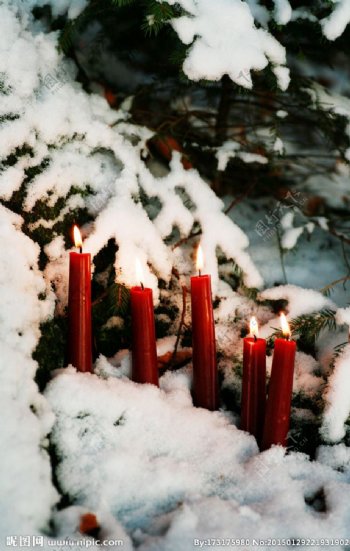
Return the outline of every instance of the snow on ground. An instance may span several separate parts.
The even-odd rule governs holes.
[[[223,411],[213,413],[193,407],[189,390],[190,374],[187,368],[174,374],[168,373],[161,378],[161,388],[136,384],[125,378],[112,377],[103,380],[94,375],[77,373],[71,368],[57,373],[45,394],[58,419],[51,438],[60,458],[57,473],[60,486],[76,503],[100,515],[112,514],[123,526],[141,551],[191,551],[196,538],[290,538],[348,538],[349,509],[347,503],[349,472],[334,470],[324,458],[323,463],[312,462],[303,454],[292,453],[286,457],[282,448],[274,448],[259,455],[254,438],[235,428],[229,415]],[[312,504],[324,492],[325,511]],[[315,545],[312,549],[324,549],[323,545]],[[259,549],[270,549],[270,545],[262,545]],[[252,549],[252,544],[240,548]],[[225,545],[218,545],[217,549],[225,549]]]
[[[0,205],[0,301],[1,305],[0,322],[0,396],[1,406],[0,503],[0,534],[1,548],[6,534],[16,534],[20,530],[24,534],[31,534],[47,528],[50,517],[50,508],[56,503],[58,496],[51,482],[51,468],[49,456],[46,450],[48,443],[46,437],[50,430],[54,419],[46,401],[38,391],[33,379],[37,365],[31,357],[40,334],[39,325],[53,310],[53,298],[52,293],[46,300],[38,300],[38,295],[47,291],[44,279],[38,268],[39,247],[23,234],[20,228],[23,220]]]

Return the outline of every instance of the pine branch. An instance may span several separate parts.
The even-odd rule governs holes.
[[[124,7],[132,4],[135,3],[136,0],[109,0],[111,3],[117,7]]]
[[[110,286],[92,303],[95,313],[102,312],[104,317],[120,316],[124,317],[128,311],[129,305],[129,299],[130,293],[128,288],[124,285],[115,282]]]
[[[329,296],[331,292],[337,284],[343,283],[344,288],[346,283],[346,282],[350,280],[350,276],[348,273],[348,275],[333,281],[318,291],[320,292],[326,296]]]
[[[292,336],[303,341],[305,344],[314,345],[321,332],[326,329],[330,331],[335,331],[337,326],[335,317],[336,313],[333,309],[326,308],[317,313],[299,316],[290,320],[290,325]],[[271,344],[274,337],[282,337],[282,333],[280,329],[277,329],[271,336],[269,339],[269,344]]]
[[[67,54],[73,45],[74,35],[89,23],[109,11],[119,8],[125,7],[134,3],[137,0],[92,0],[88,6],[75,18],[67,21],[61,33],[59,41],[59,45],[62,51]]]
[[[156,0],[148,0],[144,2],[146,10],[146,14],[144,23],[142,26],[142,30],[149,36],[158,34],[162,27],[166,24],[177,15],[173,7],[166,3],[160,2]]]

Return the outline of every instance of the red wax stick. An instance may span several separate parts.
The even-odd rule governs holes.
[[[263,435],[262,449],[268,449],[274,444],[279,444],[286,447],[290,421],[290,414],[292,393],[296,342],[285,339],[279,338],[275,340],[274,351],[266,411]]]
[[[216,350],[214,320],[211,293],[211,280],[209,275],[200,275],[196,277],[191,277],[191,295],[192,317],[193,371],[193,397],[195,406],[215,410],[218,408],[218,381],[216,357]]]
[[[158,375],[156,340],[152,288],[132,287],[130,292],[131,304],[132,326],[132,378],[135,382],[144,383],[150,383],[159,386]]]
[[[266,343],[265,339],[250,337],[244,338],[243,361],[242,393],[241,404],[241,428],[255,436],[259,444],[261,441],[264,423],[266,396]]]
[[[92,334],[91,311],[91,255],[87,253],[81,253],[71,252],[70,257],[69,280],[68,315],[69,332],[68,339],[68,360],[78,371],[87,372],[92,372]]]

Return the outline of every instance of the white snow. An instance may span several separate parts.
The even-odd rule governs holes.
[[[311,356],[297,350],[296,355],[294,377],[293,388],[293,392],[297,393],[301,391],[305,395],[312,397],[319,391],[324,383],[324,378],[314,374],[319,368],[318,362]]]
[[[211,273],[214,294],[218,286],[218,274],[216,251],[217,245],[244,270],[247,285],[260,286],[262,281],[246,252],[248,241],[238,227],[223,214],[223,204],[194,170],[186,171],[181,164],[179,156],[175,154],[168,174],[161,178],[154,177],[139,157],[152,133],[146,129],[124,122],[124,115],[111,110],[102,98],[84,93],[72,79],[76,71],[68,63],[63,61],[56,48],[56,36],[40,34],[33,36],[21,27],[20,22],[8,8],[1,7],[8,40],[3,43],[2,71],[7,77],[6,84],[11,87],[14,104],[21,114],[20,119],[7,122],[0,130],[0,148],[4,156],[9,155],[16,148],[28,143],[34,154],[21,157],[15,165],[3,172],[2,178],[7,182],[1,192],[3,198],[9,199],[12,193],[18,189],[23,181],[24,169],[38,165],[46,158],[47,168],[33,179],[27,189],[25,209],[30,212],[40,198],[52,207],[60,197],[65,197],[73,187],[81,192],[70,196],[56,219],[37,221],[32,229],[42,226],[49,228],[75,208],[85,206],[96,219],[87,232],[84,249],[94,255],[111,239],[115,238],[119,248],[116,258],[116,268],[120,282],[135,284],[134,263],[137,256],[143,265],[145,284],[153,288],[155,301],[159,298],[158,277],[169,280],[175,259],[163,240],[177,227],[182,238],[188,235],[196,221],[202,226],[207,271]],[[62,242],[53,235],[55,243],[55,256],[46,271],[46,277],[57,284],[57,293],[64,305],[66,299],[65,273],[67,254]],[[139,202],[138,196],[141,188],[152,198],[158,198],[162,208],[152,222]],[[195,211],[185,204],[178,192],[180,188],[186,191],[196,205]],[[12,61],[18,57],[25,66],[25,70]],[[211,230],[213,224],[222,230],[213,235]],[[135,145],[129,143],[128,136],[133,138]],[[56,250],[59,242],[62,246],[61,251]]]
[[[10,534],[40,534],[53,520],[57,537],[83,538],[78,529],[81,514],[94,512],[102,527],[101,537],[123,539],[127,551],[135,546],[141,551],[186,551],[194,548],[194,538],[230,537],[253,537],[348,537],[349,454],[345,445],[320,447],[315,462],[303,454],[289,453],[277,447],[259,455],[255,439],[235,427],[239,415],[223,410],[213,413],[193,407],[191,397],[191,366],[161,376],[159,388],[130,382],[130,352],[121,349],[112,359],[100,355],[95,364],[95,375],[77,373],[70,367],[57,373],[42,397],[33,381],[37,366],[31,357],[40,336],[40,324],[57,312],[62,314],[67,302],[68,253],[62,236],[54,233],[45,250],[49,260],[44,275],[38,268],[39,247],[22,232],[22,219],[0,206],[0,302],[0,391],[2,418],[0,470],[1,500],[0,538]],[[75,189],[54,220],[37,220],[30,228],[51,228],[77,207],[86,208],[95,221],[83,227],[84,249],[95,255],[113,237],[119,246],[115,262],[118,281],[135,284],[135,257],[143,264],[144,283],[153,288],[155,301],[159,299],[158,278],[170,281],[172,268],[178,268],[184,285],[195,270],[192,255],[196,242],[173,250],[163,242],[177,227],[180,238],[187,237],[197,222],[202,230],[200,238],[205,257],[205,271],[212,275],[213,293],[221,299],[215,314],[218,349],[224,356],[221,364],[225,389],[236,390],[241,381],[232,366],[242,358],[241,332],[252,314],[258,315],[262,336],[269,336],[280,323],[267,306],[258,306],[220,278],[232,276],[232,264],[218,266],[217,249],[244,271],[244,284],[261,288],[263,281],[248,252],[249,240],[237,224],[224,214],[224,204],[195,170],[184,170],[179,154],[174,154],[168,170],[156,177],[142,160],[151,131],[128,123],[129,98],[119,111],[110,109],[103,98],[87,95],[75,81],[76,68],[57,51],[57,33],[43,33],[28,13],[32,6],[50,3],[55,16],[66,14],[73,19],[87,4],[86,0],[9,2],[0,5],[0,71],[8,92],[1,94],[1,116],[13,114],[19,117],[0,124],[0,157],[5,158],[24,146],[31,149],[0,174],[0,197],[7,201],[22,186],[27,169],[48,163],[26,186],[24,212],[34,212],[37,201],[44,200],[51,206]],[[189,50],[183,69],[190,78],[220,79],[226,73],[237,83],[251,88],[251,71],[262,70],[270,63],[282,90],[288,86],[289,78],[284,49],[266,30],[271,14],[255,0],[179,0],[187,14],[171,23]],[[349,344],[337,358],[329,380],[322,435],[333,442],[342,438],[350,411]],[[287,300],[289,318],[337,306],[314,289],[285,285],[262,291],[261,299]],[[329,361],[319,376],[321,360],[297,351],[293,393],[313,398],[321,392],[329,370]],[[267,163],[267,156],[242,151],[239,143],[229,139],[217,152],[219,170],[224,170],[230,158],[239,157],[243,162]],[[53,426],[52,438],[59,460],[56,472],[60,486],[73,504],[60,511],[51,511],[59,497],[52,485],[47,436]],[[310,232],[316,223],[327,229],[326,218],[295,229],[291,212],[281,222],[284,248],[292,248],[305,228]],[[325,95],[319,87],[313,94],[328,109],[350,116],[349,101]],[[291,18],[289,2],[276,0],[274,17],[279,24],[286,24]],[[327,513],[318,513],[304,502],[324,490]],[[140,203],[140,190],[161,207],[152,220]],[[343,27],[335,20],[344,5],[341,1],[324,27],[335,36]],[[158,355],[173,351],[176,336],[172,335],[157,342]],[[335,316],[339,325],[349,324],[349,308],[340,308]],[[294,419],[313,417],[308,409],[293,408]],[[106,327],[120,326],[121,318],[111,317]],[[282,153],[284,144],[278,138],[273,146]],[[281,109],[276,116],[284,118],[289,114]],[[262,28],[256,28],[252,12]]]
[[[329,466],[335,469],[343,469],[349,472],[350,466],[350,448],[343,443],[331,446],[320,446],[317,451],[317,460],[321,463]]]
[[[310,230],[311,226],[307,229],[307,224],[297,227],[293,227],[293,224],[295,213],[294,211],[289,211],[282,217],[280,221],[283,231],[281,239],[281,245],[284,250],[289,250],[293,249],[296,245],[300,236],[304,233],[304,229]]]
[[[334,40],[343,34],[344,30],[350,21],[350,4],[349,0],[332,0],[335,5],[334,9],[330,15],[326,18],[321,21],[322,28],[324,34],[328,40]]]
[[[273,148],[274,151],[280,154],[283,154],[284,150],[284,145],[282,139],[279,137],[277,137],[274,143]]]
[[[288,0],[274,0],[275,7],[274,12],[274,17],[277,23],[281,25],[285,25],[286,24],[290,21],[292,14],[292,9],[290,4]]]
[[[246,88],[252,88],[251,71],[259,71],[265,68],[269,62],[272,64],[278,83],[282,90],[286,89],[289,81],[287,68],[282,67],[286,62],[285,49],[272,35],[262,28],[256,28],[253,17],[248,5],[240,0],[199,0],[195,1],[183,0],[165,0],[171,5],[178,3],[185,9],[188,15],[184,15],[172,20],[172,25],[182,42],[190,47],[183,65],[184,72],[192,80],[206,79],[211,80],[219,80],[224,74],[228,74],[233,81]]]
[[[331,308],[336,310],[336,307],[332,301],[319,292],[312,289],[306,289],[291,284],[287,285],[283,285],[264,290],[259,295],[261,300],[277,300],[284,299],[288,301],[288,318],[292,319],[302,315],[307,315],[325,308]],[[261,328],[260,333],[263,338],[267,338],[275,332],[275,330],[280,328],[279,316],[270,320]]]
[[[288,300],[288,309],[290,317],[293,318],[301,315],[310,314],[318,311],[324,308],[331,308],[336,309],[333,302],[331,300],[315,290],[302,288],[294,285],[283,285],[264,290],[260,294],[261,299],[277,300],[284,299]]]
[[[289,249],[293,249],[297,243],[298,239],[302,234],[305,228],[301,227],[296,227],[298,228],[291,228],[284,232],[284,233],[281,240],[281,244],[282,248],[287,250]]]
[[[0,300],[1,304],[0,325],[0,398],[2,407],[1,426],[0,485],[1,489],[0,508],[0,537],[3,542],[6,535],[19,533],[31,534],[47,527],[51,512],[51,506],[56,502],[58,497],[51,481],[51,467],[46,448],[45,439],[52,426],[54,418],[46,402],[33,382],[33,376],[37,367],[31,356],[40,335],[39,324],[53,313],[53,297],[50,292],[45,300],[38,300],[38,295],[47,291],[45,283],[37,265],[39,247],[23,234],[20,228],[23,220],[0,205],[0,239],[2,244],[0,252]]]
[[[319,538],[348,537],[347,475],[334,469],[326,463],[312,462],[303,454],[292,453],[286,456],[281,448],[274,448],[259,455],[253,437],[236,429],[229,416],[192,407],[188,386],[188,371],[168,373],[161,378],[161,389],[147,385],[138,385],[127,380],[112,378],[101,380],[96,375],[78,374],[71,368],[58,373],[47,389],[46,396],[58,417],[53,432],[53,440],[62,459],[58,467],[58,478],[64,489],[79,506],[99,514],[103,526],[103,516],[113,515],[132,537],[138,549],[145,551],[191,550],[195,538],[268,538],[315,537]],[[316,495],[322,488],[325,494],[327,514],[319,514],[304,502]],[[261,549],[269,549],[269,545],[261,545]],[[314,549],[322,549],[323,545],[315,545]]]
[[[51,7],[52,13],[55,17],[61,16],[67,14],[69,19],[74,19],[79,16],[82,11],[88,6],[88,0],[26,0],[27,7],[38,7],[47,5]]]
[[[218,170],[225,171],[225,170],[230,159],[235,157],[240,158],[243,162],[248,163],[256,162],[262,164],[266,164],[268,161],[268,159],[262,155],[248,152],[240,151],[241,145],[239,142],[232,140],[227,140],[217,149],[216,153],[216,157],[218,161]]]
[[[339,308],[337,311],[336,316],[336,320],[339,325],[347,324],[350,328],[350,307],[346,307],[348,308]]]
[[[346,432],[344,424],[350,413],[350,380],[349,376],[350,354],[350,345],[347,344],[336,359],[334,365],[334,370],[328,381],[328,387],[326,395],[326,399],[327,405],[325,410],[321,432],[323,436],[327,441],[336,442],[343,438]]]

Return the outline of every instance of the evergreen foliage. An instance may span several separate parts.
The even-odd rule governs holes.
[[[339,163],[349,164],[347,153],[350,143],[346,116],[327,107],[314,91],[315,79],[299,70],[302,62],[342,65],[344,58],[350,54],[349,28],[335,42],[326,41],[314,21],[299,19],[282,26],[270,21],[268,30],[288,48],[292,79],[287,92],[280,92],[270,69],[254,74],[254,88],[248,90],[235,84],[225,75],[220,82],[190,82],[181,70],[186,50],[168,22],[184,13],[180,6],[154,0],[90,0],[86,8],[76,19],[54,18],[49,7],[35,9],[35,16],[60,31],[60,45],[65,54],[72,57],[79,68],[78,77],[88,91],[93,79],[110,92],[118,105],[131,94],[130,123],[149,127],[155,135],[148,144],[148,159],[167,165],[174,150],[181,151],[184,166],[198,169],[218,195],[232,194],[238,202],[248,197],[271,197],[285,205],[290,205],[286,196],[311,175],[318,173],[332,178]],[[130,344],[129,294],[126,288],[117,282],[113,264],[116,246],[113,241],[96,257],[93,283],[95,354],[111,355]],[[38,201],[31,212],[22,212],[27,183],[47,167],[47,159],[39,165],[28,169],[24,183],[7,206],[24,217],[24,229],[41,247],[41,268],[45,267],[47,260],[42,248],[56,235],[63,234],[68,246],[72,222],[83,224],[91,220],[85,209],[78,209],[61,219],[49,230],[34,223],[41,218],[55,221],[68,197],[60,199],[53,207],[46,199]],[[334,311],[323,309],[320,313],[292,319],[292,329],[301,349],[313,352],[316,339],[324,329],[335,330]],[[47,352],[55,339],[58,347],[65,341],[66,321],[64,317],[42,327],[43,336],[36,353],[40,366],[38,381],[42,387],[48,376],[43,373],[64,361],[56,350],[49,361]],[[350,239],[346,209],[333,210],[330,205],[310,201],[297,207],[306,220],[324,216],[329,220],[330,233],[340,239],[346,249]],[[164,297],[157,311],[157,328],[159,337],[176,332],[181,314],[178,305]],[[241,152],[265,156],[267,164],[245,162],[238,156],[231,157],[223,171],[218,169],[217,151],[228,140],[238,141]],[[227,282],[248,299],[277,311],[286,303],[260,303],[257,289],[247,288],[243,283],[239,268],[235,265]],[[108,66],[100,67],[101,54],[117,58],[127,77],[119,80],[109,75]],[[309,8],[317,19],[325,18],[332,10],[332,3],[319,0]],[[298,144],[293,153],[280,152],[274,146],[278,138],[295,140]],[[2,162],[2,167],[11,166],[22,156],[31,155],[30,147],[24,146]],[[157,207],[146,195],[139,197],[149,215]],[[190,330],[184,327],[181,343],[190,345]],[[82,36],[88,43],[88,51],[82,57],[79,49]],[[189,238],[200,235],[200,227],[196,227]],[[271,10],[273,4],[267,0],[260,3]],[[73,188],[69,194],[80,194],[81,190]],[[136,83],[129,76],[140,75]],[[108,273],[102,285],[100,275]],[[180,288],[175,276],[172,285]],[[8,93],[3,83],[1,93]],[[256,129],[267,129],[264,135]],[[114,317],[114,325],[107,322]],[[288,116],[279,116],[284,111]]]

